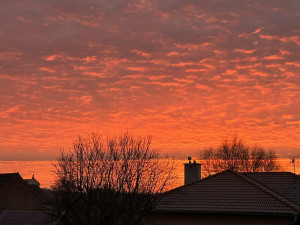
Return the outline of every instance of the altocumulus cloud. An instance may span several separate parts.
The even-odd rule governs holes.
[[[139,135],[153,135],[156,146],[166,152],[180,156],[183,151],[193,152],[204,146],[211,145],[221,138],[236,133],[250,142],[273,148],[284,154],[299,151],[300,115],[300,68],[300,2],[296,0],[243,1],[238,0],[186,1],[172,0],[160,1],[156,0],[124,1],[118,0],[100,1],[84,0],[22,1],[3,1],[0,7],[1,18],[0,27],[0,151],[2,159],[47,159],[54,158],[60,148],[70,144],[77,134],[87,134],[93,131],[121,132],[127,129]]]

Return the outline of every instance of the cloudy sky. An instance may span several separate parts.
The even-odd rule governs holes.
[[[255,144],[274,149],[282,155],[295,154],[300,150],[300,0],[294,0],[183,0],[134,0],[130,1],[116,0],[9,0],[0,0],[0,160],[41,160],[54,159],[61,148],[70,146],[77,135],[88,135],[92,132],[107,134],[116,134],[128,131],[136,135],[153,136],[153,145],[165,153],[179,157],[194,155],[201,148],[219,143],[222,139],[236,134],[250,144]]]

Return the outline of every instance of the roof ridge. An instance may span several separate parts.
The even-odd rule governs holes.
[[[241,172],[239,173],[246,174],[289,174],[298,178],[300,178],[300,175],[298,175],[292,172],[288,171],[282,171],[272,172],[268,171],[270,172],[262,171],[264,172]]]
[[[161,194],[163,195],[168,194],[174,191],[178,191],[176,190],[181,189],[194,184],[200,182],[202,182],[203,181],[219,175],[225,173],[227,170],[220,172],[206,177],[191,183],[182,185],[180,186],[170,190],[163,193]]]
[[[269,189],[279,195],[293,203],[297,205],[298,206],[300,205],[298,204],[292,200],[288,198],[283,195],[278,193],[274,190],[272,189],[274,188],[269,187],[266,185],[262,183],[254,178],[252,178],[248,175],[252,173],[251,172],[242,172],[243,174],[244,175],[248,177],[261,185]],[[278,173],[276,174],[280,173],[292,175],[293,179],[296,179],[300,180],[300,176],[292,172],[282,171],[280,172],[261,172],[264,173],[275,173],[273,174]],[[259,172],[254,172],[257,173],[261,173]],[[294,181],[293,183],[297,181],[295,180]]]
[[[295,173],[287,171],[282,171],[280,172],[240,172],[244,175],[248,177],[250,177],[246,174],[262,174],[266,173],[277,174],[287,174],[292,176],[294,178],[292,179],[299,180],[300,182],[300,174],[298,175]],[[254,179],[256,182],[261,183],[259,182],[258,181]],[[252,177],[251,179],[253,179]]]
[[[262,184],[250,177],[242,173],[233,171],[231,170],[227,170],[229,171],[235,175],[239,177],[253,185],[270,195],[274,197],[289,207],[299,212],[300,212],[300,206],[296,204],[288,199],[281,195],[269,188]]]

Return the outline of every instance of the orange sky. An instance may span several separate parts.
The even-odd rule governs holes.
[[[136,135],[152,135],[154,145],[164,153],[181,157],[195,154],[201,148],[219,143],[223,138],[237,134],[249,144],[255,144],[274,149],[283,156],[300,153],[300,0],[275,0],[257,1],[235,0],[185,0],[146,0],[128,1],[114,0],[100,1],[85,0],[22,1],[3,1],[0,7],[1,20],[0,25],[0,160],[45,160],[54,159],[61,148],[70,146],[78,134],[87,135],[93,132],[116,134],[128,131]]]

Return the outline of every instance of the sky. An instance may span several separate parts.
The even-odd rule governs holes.
[[[94,132],[107,135],[129,132],[136,136],[152,136],[152,144],[164,154],[180,158],[196,154],[200,149],[219,144],[223,139],[237,135],[250,145],[257,145],[275,150],[282,157],[300,153],[300,0],[294,0],[162,0],[53,0],[49,1],[31,0],[0,0],[0,160],[54,160],[61,148],[71,148],[73,140],[79,135],[87,136]]]

